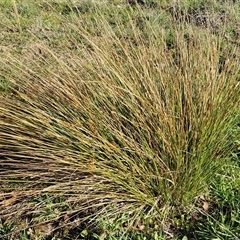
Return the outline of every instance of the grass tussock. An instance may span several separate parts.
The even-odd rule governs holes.
[[[8,202],[8,207],[17,204],[17,199],[43,193],[49,193],[64,196],[66,203],[74,203],[75,207],[74,211],[82,214],[81,220],[106,216],[110,219],[118,215],[127,215],[130,225],[136,224],[140,219],[145,224],[153,222],[163,226],[166,232],[172,216],[180,212],[190,211],[195,198],[206,192],[215,175],[235,147],[234,143],[238,136],[233,130],[239,110],[239,52],[228,49],[222,37],[211,34],[207,29],[200,30],[186,25],[185,32],[175,28],[171,33],[171,40],[167,30],[160,31],[146,21],[144,26],[148,36],[144,35],[132,19],[128,19],[132,37],[127,34],[129,30],[117,23],[114,28],[98,15],[97,20],[99,32],[97,37],[79,24],[66,26],[75,34],[69,36],[76,50],[73,55],[62,56],[40,43],[35,45],[38,51],[31,50],[25,53],[25,57],[17,57],[9,56],[0,60],[4,66],[3,77],[9,81],[10,95],[0,98],[0,133],[1,181],[6,182],[5,195],[10,194],[9,184],[22,183],[21,190],[15,189],[16,201]],[[34,207],[25,206],[29,211],[36,212]],[[76,34],[82,42],[76,43]]]

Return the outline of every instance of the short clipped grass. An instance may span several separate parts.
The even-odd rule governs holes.
[[[240,230],[239,197],[240,172],[239,147],[239,16],[239,4],[233,1],[169,1],[109,1],[43,1],[39,2],[18,0],[0,2],[1,31],[0,62],[0,215],[0,239],[132,239],[136,240],[153,239],[238,239]]]

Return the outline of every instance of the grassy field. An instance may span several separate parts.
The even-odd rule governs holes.
[[[139,240],[196,239],[229,240],[240,239],[240,85],[240,5],[239,1],[187,0],[180,1],[162,0],[101,0],[41,0],[0,0],[0,223],[0,239],[6,240],[47,239],[55,240],[60,239]]]

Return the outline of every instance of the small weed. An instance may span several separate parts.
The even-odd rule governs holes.
[[[10,239],[9,234],[11,234],[14,230],[16,226],[15,225],[13,222],[7,222],[3,221],[0,217],[0,235],[2,240],[10,240],[11,238]]]
[[[10,83],[5,77],[1,77],[0,75],[0,93],[1,91],[6,92],[10,92]]]

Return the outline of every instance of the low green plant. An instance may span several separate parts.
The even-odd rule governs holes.
[[[5,78],[0,76],[0,91],[4,92],[8,92],[9,90],[10,81],[9,83]]]
[[[240,205],[239,196],[240,192],[239,187],[240,182],[239,173],[239,159],[233,159],[234,161],[230,164],[224,167],[221,174],[217,175],[215,180],[212,184],[211,191],[213,195],[211,205],[212,205],[210,213],[206,214],[204,218],[204,222],[199,225],[199,229],[196,231],[198,237],[203,237],[223,239],[238,239],[240,236],[239,234],[240,230],[240,216],[239,211]],[[207,222],[208,224],[203,223]]]
[[[15,227],[13,223],[11,222],[4,222],[0,217],[0,236],[1,236],[3,240],[8,240],[11,238],[7,236],[9,235],[7,234],[9,234],[13,231]]]
[[[112,219],[116,216],[120,216],[120,225],[115,220],[114,231],[121,233],[122,216],[126,217],[127,228],[134,227],[140,221],[143,226],[159,226],[160,232],[154,231],[157,240],[163,232],[166,236],[174,224],[172,217],[180,212],[187,213],[192,212],[194,199],[208,190],[217,173],[229,160],[228,156],[236,147],[234,143],[240,135],[232,132],[239,109],[239,59],[236,52],[231,51],[225,46],[223,37],[214,35],[206,29],[201,31],[191,26],[181,31],[177,28],[172,33],[172,49],[167,46],[167,31],[151,27],[151,23],[146,20],[144,27],[148,34],[143,34],[133,19],[128,17],[128,25],[131,29],[132,38],[126,38],[129,29],[116,21],[114,28],[105,20],[104,16],[98,15],[92,22],[98,24],[99,33],[97,37],[84,28],[81,23],[65,25],[74,35],[78,34],[83,41],[72,55],[66,56],[54,52],[42,43],[37,46],[40,50],[38,58],[30,59],[10,55],[0,61],[11,74],[5,76],[10,83],[11,95],[7,98],[0,99],[0,154],[6,182],[21,182],[23,191],[27,197],[32,194],[33,188],[40,193],[63,194],[67,202],[76,205],[72,212],[78,212],[81,216],[81,221],[99,223],[103,218]],[[220,57],[224,51],[229,59],[219,66]],[[74,38],[71,34],[67,37],[74,42]]]

